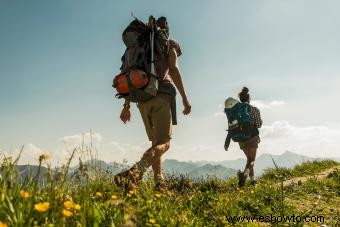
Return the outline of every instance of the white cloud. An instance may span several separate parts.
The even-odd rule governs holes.
[[[219,111],[217,111],[210,116],[218,118],[225,117],[224,109],[224,105],[220,104],[218,104],[217,109]]]
[[[267,126],[263,126],[261,130],[261,136],[262,140],[260,150],[267,153],[279,154],[287,150],[298,153],[304,155],[315,157],[339,157],[340,145],[340,130],[331,129],[327,127],[323,126],[315,126],[301,127],[290,124],[288,121],[276,121],[271,125]]]
[[[144,152],[151,146],[151,142],[146,142],[138,144],[133,144],[121,143],[116,141],[112,141],[110,142],[102,145],[98,150],[98,158],[105,160],[116,161],[120,162],[124,160],[126,160],[130,163],[137,161],[141,158]]]
[[[49,158],[43,163],[45,164],[51,160],[52,156],[52,154],[47,150],[42,149],[31,143],[27,143],[21,148],[17,148],[13,150],[9,151],[1,151],[0,153],[3,153],[5,157],[11,157],[13,161],[17,159],[20,153],[20,158],[18,162],[18,164],[25,164],[38,165],[39,163],[39,157],[42,155]]]
[[[260,100],[253,100],[252,99],[251,104],[259,108],[260,109],[265,109],[281,106],[285,104],[285,102],[283,101],[279,101],[275,100],[273,101],[267,102]]]
[[[64,136],[62,139],[65,145],[74,146],[80,146],[83,144],[91,144],[92,141],[92,144],[98,144],[102,141],[102,137],[100,133],[82,133],[84,134],[79,134],[68,136]]]
[[[91,156],[97,158],[98,148],[102,142],[102,138],[101,134],[97,133],[85,133],[83,134],[78,134],[70,136],[65,136],[59,141],[63,141],[63,145],[62,145],[50,150],[40,148],[32,143],[25,144],[19,160],[19,164],[28,164],[37,165],[39,162],[39,156],[43,154],[50,157],[47,161],[44,161],[44,164],[48,163],[53,165],[61,165],[66,163],[70,157],[75,148],[84,148],[75,150],[75,155],[72,162],[72,165],[77,163],[80,156],[83,160],[85,159],[89,159]],[[10,151],[0,151],[6,156],[11,156],[13,161],[19,155],[21,148],[17,148]],[[105,156],[101,159],[105,160],[111,156]],[[92,141],[92,147],[90,146]]]
[[[286,121],[277,121],[272,124],[264,126],[260,131],[261,142],[258,149],[258,154],[268,153],[273,154],[281,154],[288,150],[303,155],[313,157],[340,157],[340,130],[333,129],[323,126],[311,126],[305,127],[293,125]],[[185,145],[177,144],[175,139],[169,151],[164,156],[164,158],[168,158],[182,160],[191,160],[195,161],[202,160],[219,161],[229,159],[243,158],[245,157],[243,153],[239,148],[238,143],[231,142],[228,152],[224,151],[223,147],[224,137],[221,136],[221,132],[215,130],[219,134],[214,134],[213,138],[198,139],[199,144]],[[218,140],[211,141],[218,136]]]

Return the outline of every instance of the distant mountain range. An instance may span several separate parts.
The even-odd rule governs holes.
[[[243,170],[246,163],[246,159],[241,158],[234,160],[226,160],[218,162],[204,161],[195,162],[187,161],[179,161],[171,159],[164,160],[163,165],[164,171],[169,173],[182,174],[186,174],[193,177],[203,177],[215,175],[217,177],[221,179],[225,179],[232,176],[235,176],[237,169]],[[260,175],[265,169],[270,168],[275,168],[274,161],[279,167],[283,167],[290,168],[294,166],[303,162],[317,160],[322,160],[328,158],[313,158],[306,156],[296,154],[292,152],[287,151],[280,155],[263,154],[257,157],[255,163],[255,169],[256,175]],[[340,161],[339,158],[335,160]]]
[[[167,159],[163,161],[163,170],[165,174],[186,175],[193,178],[199,178],[216,177],[220,179],[225,180],[236,175],[237,170],[243,170],[245,166],[246,160],[241,158],[234,160],[226,160],[218,162],[204,161],[195,162],[189,161],[180,161],[172,159]],[[263,154],[257,157],[255,163],[255,173],[258,177],[266,168],[275,168],[273,161],[280,167],[285,167],[289,168],[294,166],[303,162],[317,160],[328,159],[326,158],[313,158],[286,151],[284,154],[278,155]],[[91,160],[84,163],[89,173],[93,172],[95,170],[100,170],[115,174],[129,167],[125,164],[114,163],[109,163],[99,160]],[[22,165],[17,167],[20,174],[21,179],[23,179],[28,175],[35,176],[37,172],[37,166]],[[69,177],[79,171],[79,166],[78,165],[70,169]],[[42,166],[39,178],[47,173],[47,169]],[[336,161],[340,161],[340,159],[335,159]]]
[[[197,178],[216,177],[220,179],[226,179],[236,174],[237,170],[217,164],[213,164],[207,163],[203,164],[198,162],[182,162],[180,161],[167,159],[163,161],[163,169],[165,174],[185,175],[189,176],[193,178]]]
[[[225,180],[236,175],[237,171],[244,169],[246,162],[246,158],[242,158],[234,160],[226,160],[218,162],[204,161],[195,162],[189,161],[180,161],[172,159],[167,159],[163,161],[163,171],[165,174],[186,175],[190,177],[198,179],[199,178],[216,177],[220,179]],[[321,160],[327,158],[313,158],[301,155],[288,151],[287,151],[280,155],[263,154],[257,157],[255,163],[255,173],[258,177],[266,168],[275,168],[273,161],[280,167],[284,167],[289,168],[306,161]],[[84,163],[90,171],[95,169],[99,169],[114,174],[119,173],[121,170],[129,168],[127,164],[120,164],[115,162],[109,163],[99,160],[91,160]],[[77,171],[78,165],[70,170],[73,171]]]
[[[313,158],[306,156],[301,155],[288,151],[287,151],[280,155],[263,154],[257,157],[255,163],[255,170],[257,174],[261,174],[265,169],[270,168],[275,168],[275,166],[273,160],[274,160],[276,164],[280,167],[283,167],[290,168],[294,166],[303,162],[317,160],[321,160],[326,159],[328,158]],[[214,163],[219,164],[226,167],[237,169],[243,169],[245,165],[246,161],[246,159],[245,159],[239,158],[241,159],[231,160],[227,160],[219,162]]]

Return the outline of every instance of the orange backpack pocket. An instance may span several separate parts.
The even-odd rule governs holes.
[[[142,89],[148,84],[149,80],[149,78],[147,74],[143,70],[135,69],[118,75],[113,79],[113,87],[116,89],[118,93],[123,95],[127,95],[130,93],[130,89]]]

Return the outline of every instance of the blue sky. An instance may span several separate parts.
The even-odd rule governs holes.
[[[340,31],[338,27],[340,20],[340,2],[328,0],[324,1],[277,1],[273,0],[243,1],[128,1],[89,1],[72,0],[46,1],[41,0],[23,1],[0,0],[0,150],[15,154],[15,149],[25,144],[27,153],[35,154],[47,149],[57,158],[67,147],[76,144],[83,133],[94,131],[99,155],[103,159],[116,160],[127,159],[132,161],[138,159],[147,145],[146,136],[137,108],[133,108],[132,122],[125,126],[118,119],[122,101],[115,99],[111,84],[112,77],[118,72],[124,47],[121,38],[121,32],[131,20],[131,12],[144,21],[152,14],[157,17],[163,15],[168,16],[171,36],[180,42],[183,52],[179,62],[188,95],[192,103],[193,111],[190,117],[179,116],[179,125],[174,128],[173,145],[165,157],[186,160],[216,160],[237,158],[244,156],[234,143],[229,154],[222,151],[227,119],[222,115],[224,98],[235,95],[245,85],[249,87],[255,105],[259,105],[264,119],[264,125],[259,153],[279,154],[287,150],[313,156],[339,156],[340,144],[338,140],[340,133],[339,107],[336,103],[340,97],[338,90],[340,70]],[[178,99],[178,113],[181,113],[181,100]]]

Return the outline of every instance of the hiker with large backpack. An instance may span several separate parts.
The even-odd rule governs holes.
[[[262,121],[259,109],[257,107],[250,105],[250,99],[249,90],[247,87],[243,87],[242,91],[238,94],[240,101],[230,97],[225,102],[225,112],[227,116],[228,120],[228,134],[225,141],[224,147],[227,152],[231,140],[239,143],[239,147],[246,154],[247,162],[245,167],[244,172],[238,171],[238,176],[239,180],[238,183],[240,187],[243,187],[248,176],[249,175],[251,183],[253,186],[256,182],[254,179],[254,166],[258,144],[260,143],[259,130],[258,130],[262,125]]]
[[[152,146],[144,153],[140,161],[135,164],[129,169],[118,174],[114,178],[116,185],[127,190],[136,187],[142,179],[144,173],[148,167],[152,166],[157,191],[165,187],[162,172],[162,155],[169,149],[172,130],[172,125],[177,124],[175,99],[176,91],[175,86],[182,98],[184,108],[183,113],[185,116],[191,112],[191,107],[186,94],[179,69],[177,59],[181,54],[181,50],[179,44],[174,40],[169,38],[169,26],[165,17],[161,17],[156,20],[151,15],[148,24],[145,24],[136,18],[135,20],[130,23],[123,33],[123,40],[127,48],[122,58],[122,62],[121,73],[114,78],[113,85],[118,92],[117,97],[126,99],[120,117],[124,124],[130,121],[131,116],[130,109],[130,102],[136,102],[142,118],[148,138],[152,142]]]

